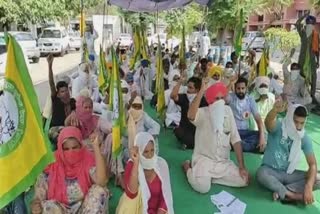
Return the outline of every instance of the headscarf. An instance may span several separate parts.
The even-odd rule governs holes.
[[[293,104],[288,107],[288,110],[285,118],[283,119],[282,124],[282,130],[283,138],[287,139],[288,137],[293,140],[293,143],[290,151],[289,158],[289,165],[287,171],[288,174],[292,174],[297,167],[299,163],[302,154],[301,147],[301,141],[304,136],[305,132],[304,126],[300,132],[297,131],[294,120],[293,121],[295,109],[303,105],[295,104]]]
[[[150,141],[155,142],[155,140],[151,134],[147,132],[139,132],[136,136],[134,141],[134,145],[138,147],[140,159],[140,163],[138,169],[138,175],[139,185],[142,195],[141,193],[143,208],[143,214],[147,214],[148,208],[148,202],[151,196],[151,194],[145,177],[143,165],[143,161],[147,160],[151,162],[149,169],[153,169],[161,181],[162,193],[164,199],[168,210],[168,214],[174,214],[172,195],[170,179],[168,166],[166,162],[163,158],[157,156],[156,150],[152,159],[148,159],[144,158],[143,153],[147,145]]]
[[[142,109],[138,110],[134,109],[131,107],[128,111],[128,132],[129,150],[134,144],[134,139],[137,133],[137,129],[136,126],[137,122],[143,119],[144,111],[143,102],[140,96],[137,96],[132,103],[133,104],[140,104],[142,105]]]
[[[255,87],[256,91],[260,94],[258,95],[267,95],[269,91],[270,79],[266,76],[258,76],[260,77],[256,77],[255,82]],[[263,84],[267,86],[267,88],[261,88],[259,87]]]
[[[96,128],[98,122],[98,118],[91,112],[86,111],[83,106],[84,103],[87,102],[92,102],[91,98],[87,97],[80,96],[77,98],[76,105],[76,114],[77,118],[80,120],[80,129],[82,134],[82,138],[87,139],[90,135]]]
[[[149,63],[150,62],[146,59],[142,59],[144,60],[141,60],[141,66],[144,67],[148,67]]]
[[[168,76],[168,80],[169,88],[173,88],[174,87],[173,82],[173,80],[175,76],[179,76],[180,78],[180,74],[179,70],[175,69],[171,71],[170,71]]]
[[[56,161],[48,166],[44,171],[48,176],[48,200],[54,200],[62,203],[68,205],[67,189],[66,184],[66,179],[76,179],[79,184],[82,191],[85,196],[89,189],[92,184],[89,172],[90,169],[95,166],[95,161],[94,157],[84,146],[82,142],[82,137],[81,133],[79,129],[74,127],[64,127],[60,133],[58,139],[58,147],[55,153],[55,157]],[[81,144],[81,148],[79,150],[65,151],[63,149],[63,145],[68,138],[74,138]],[[69,159],[78,161],[74,162],[75,163],[70,163]]]
[[[219,74],[220,78],[222,76],[223,72],[223,68],[219,66],[214,66],[210,68],[208,74],[209,77],[213,77],[215,74]]]
[[[209,107],[209,115],[212,127],[212,131],[220,138],[222,137],[223,128],[225,115],[225,102],[223,99],[217,100],[218,95],[220,94],[224,97],[227,95],[228,91],[226,87],[222,82],[218,82],[207,89],[205,96],[208,104],[209,104],[208,109]],[[222,142],[219,138],[218,143]]]

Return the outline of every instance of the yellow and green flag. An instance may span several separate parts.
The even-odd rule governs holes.
[[[164,73],[162,59],[161,45],[160,38],[158,35],[158,43],[157,54],[156,67],[157,65],[156,72],[156,84],[157,104],[157,111],[158,117],[162,123],[164,122],[165,118],[165,101],[164,82]]]
[[[130,60],[130,70],[133,70],[136,63],[140,58],[141,56],[141,47],[140,47],[141,45],[140,40],[141,42],[140,37],[140,31],[138,27],[136,27],[134,31],[134,37],[133,35],[134,41],[133,40],[134,44],[134,52],[131,59]]]
[[[185,27],[183,24],[182,35],[182,40],[179,47],[179,58],[180,64],[186,64],[186,47],[185,32]]]
[[[86,27],[85,18],[85,17],[83,9],[82,9],[80,13],[80,33],[81,37],[83,37],[85,32]]]
[[[265,47],[263,51],[262,55],[258,63],[258,76],[267,76],[268,72],[269,58],[269,48]]]
[[[44,133],[42,123],[41,115],[37,98],[24,58],[21,48],[13,36],[9,35],[6,37],[7,47],[7,61],[3,87],[0,93],[0,180],[0,209],[4,207],[29,187],[35,183],[37,177],[44,169],[47,165],[54,161],[48,137]]]
[[[237,25],[235,29],[236,29],[235,35],[234,46],[236,55],[239,56],[241,55],[242,47],[243,28],[244,21],[243,10],[244,9],[240,9],[239,14],[239,19]]]
[[[112,111],[112,153],[114,157],[118,156],[121,150],[121,137],[123,134],[125,130],[125,117],[123,103],[121,86],[119,72],[119,67],[116,54],[114,49],[112,46],[111,50],[112,54],[112,68],[110,86],[110,96],[109,100],[110,106],[110,111]]]
[[[102,49],[102,46],[100,46],[99,61],[99,67],[98,82],[99,90],[103,93],[106,88],[108,87],[109,83],[109,79],[108,77],[110,76],[106,65],[106,61],[105,54]]]

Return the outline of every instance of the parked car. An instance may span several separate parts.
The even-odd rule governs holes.
[[[82,41],[80,34],[80,32],[76,31],[72,32],[69,32],[70,44],[70,48],[72,49],[76,49],[74,50],[79,51],[81,47]]]
[[[40,58],[40,50],[37,44],[37,42],[36,40],[30,32],[8,32],[13,36],[14,36],[16,40],[20,45],[28,59],[31,59],[34,63],[38,63]]]
[[[262,32],[256,31],[249,31],[247,32],[246,32],[242,40],[242,48],[243,50],[247,50],[248,48],[256,50],[259,49],[264,49],[265,38]]]
[[[51,28],[45,28],[40,36],[40,38],[38,42],[40,49],[40,51],[42,55],[51,53],[55,54],[59,54],[60,56],[64,56],[70,49],[70,39],[68,34],[65,28],[49,27]]]
[[[3,33],[0,33],[0,77],[3,77],[5,73],[7,58],[7,50],[5,41]],[[25,51],[22,50],[24,55],[25,60],[28,70],[29,68],[29,61]]]
[[[122,33],[117,40],[117,44],[120,43],[120,46],[125,47],[129,47],[131,46],[133,42],[132,38],[130,34]]]

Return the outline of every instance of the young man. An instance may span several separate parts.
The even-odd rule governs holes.
[[[317,166],[315,157],[312,146],[312,142],[304,129],[307,116],[307,111],[305,107],[300,105],[293,105],[289,106],[286,116],[281,122],[277,120],[278,113],[283,112],[286,105],[280,100],[275,103],[273,108],[267,116],[265,123],[268,133],[268,143],[261,166],[257,172],[257,179],[260,184],[272,191],[274,200],[294,201],[303,202],[306,204],[312,204],[314,200],[312,191],[320,187],[317,177]],[[307,172],[296,170],[301,159],[302,150],[306,158],[309,168]]]
[[[189,108],[190,105],[196,96],[199,91],[201,87],[201,81],[199,78],[193,77],[188,80],[187,87],[187,93],[185,93],[179,94],[180,88],[183,83],[183,79],[181,77],[179,80],[177,84],[173,89],[171,95],[171,100],[172,98],[179,107],[180,105],[181,111],[181,119],[180,123],[178,127],[174,129],[174,133],[177,138],[182,144],[182,148],[185,149],[193,149],[194,147],[194,142],[195,134],[196,130],[194,125],[190,122],[187,116]],[[207,106],[207,104],[204,98],[202,98],[200,106],[201,107]]]
[[[230,106],[226,106],[224,100],[227,94],[228,94],[226,86],[220,82],[213,85],[206,90],[206,84],[204,79],[202,85],[202,86],[194,101],[192,103],[188,112],[188,117],[196,127],[195,142],[195,146],[192,158],[192,167],[190,161],[186,161],[183,166],[188,179],[188,181],[194,190],[201,193],[206,193],[210,191],[211,185],[212,183],[236,187],[243,187],[248,185],[249,179],[249,175],[245,167],[243,160],[243,155],[240,141],[241,141]],[[230,152],[231,148],[230,144],[234,148],[239,166],[236,166],[230,159]],[[204,93],[209,106],[204,108],[199,108]]]
[[[248,85],[247,79],[240,77],[235,84],[235,93],[230,93],[228,100],[230,106],[233,112],[237,126],[242,142],[242,148],[244,152],[257,152],[255,151],[263,152],[265,147],[264,126],[260,115],[258,111],[257,105],[253,97],[247,95],[247,83]],[[258,127],[258,132],[256,131],[249,130],[249,120],[251,116],[253,116]]]
[[[54,58],[52,54],[50,54],[47,59],[48,63],[49,71],[49,81],[51,92],[52,110],[52,114],[49,133],[49,137],[52,142],[54,147],[56,144],[56,140],[61,129],[65,123],[65,119],[71,114],[71,122],[73,126],[78,126],[79,122],[76,116],[75,112],[76,104],[75,106],[76,101],[72,98],[70,98],[70,94],[68,84],[63,81],[58,82],[55,86],[52,67]]]

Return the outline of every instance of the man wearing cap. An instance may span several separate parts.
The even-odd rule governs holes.
[[[192,162],[186,161],[183,166],[189,182],[192,188],[196,191],[204,194],[210,191],[211,184],[217,184],[235,187],[243,187],[248,185],[249,179],[249,175],[244,165],[241,141],[232,111],[229,106],[226,106],[224,100],[228,92],[226,86],[220,82],[213,85],[207,89],[206,80],[202,80],[202,85],[200,90],[190,107],[188,113],[188,118],[196,127],[195,142],[195,146],[192,158]],[[237,157],[238,167],[234,162],[230,160],[230,155],[231,145],[233,148]],[[201,100],[204,95],[209,105],[209,107],[199,108]]]

